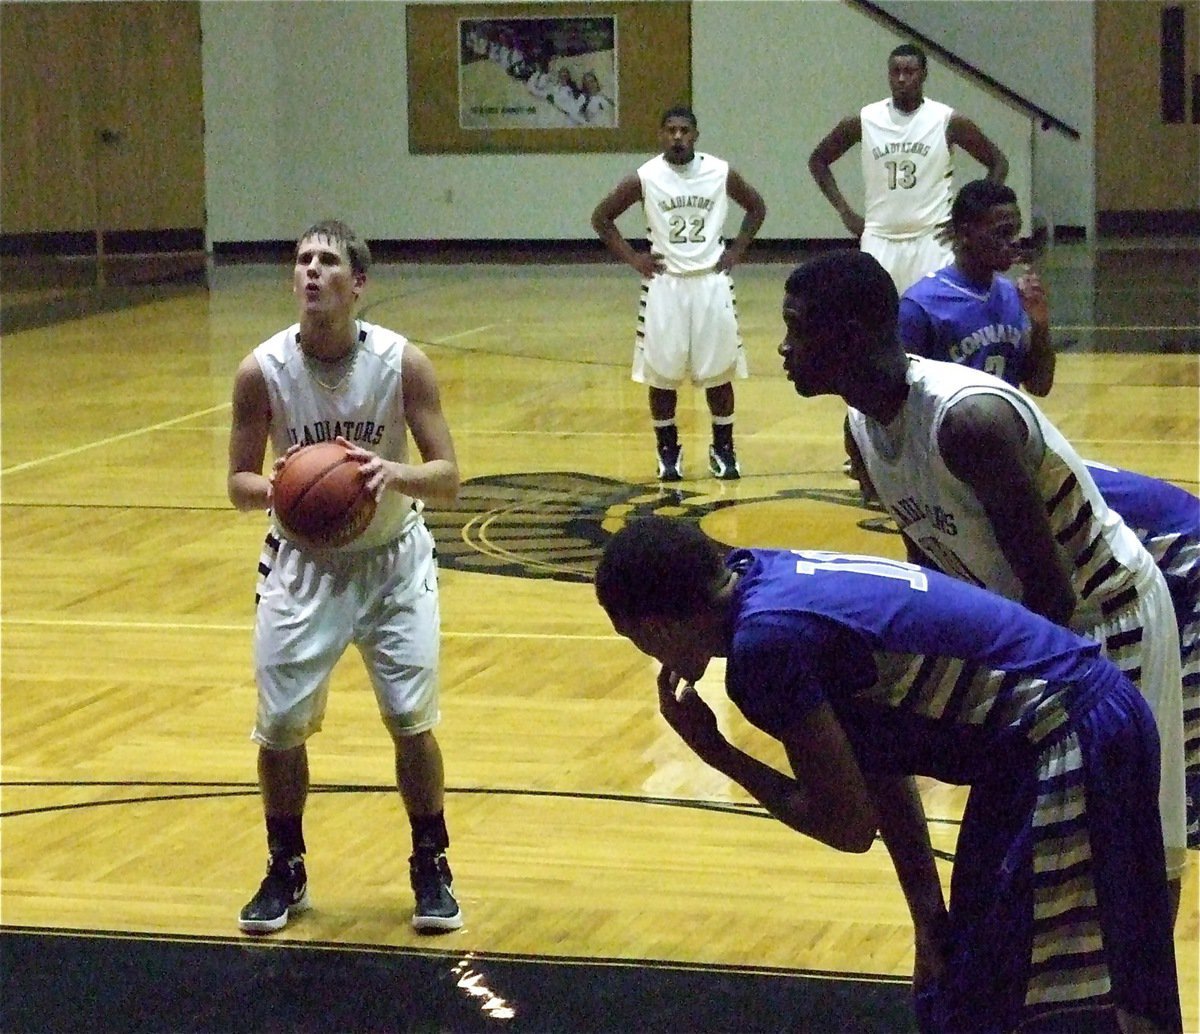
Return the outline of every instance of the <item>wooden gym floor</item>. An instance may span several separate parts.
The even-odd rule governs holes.
[[[722,484],[704,475],[708,426],[702,393],[680,395],[686,480],[671,492],[657,486],[644,391],[627,379],[638,280],[613,262],[472,262],[450,252],[435,261],[379,263],[368,286],[364,315],[421,342],[436,364],[465,482],[458,506],[429,515],[442,558],[443,718],[452,860],[467,926],[457,934],[421,939],[408,927],[407,830],[392,784],[390,749],[356,656],[337,670],[324,731],[310,743],[314,789],[306,821],[313,909],[268,942],[240,938],[234,917],[260,880],[265,853],[249,730],[255,708],[249,643],[255,570],[265,519],[232,511],[224,487],[231,376],[242,355],[294,318],[287,255],[274,264],[217,264],[202,279],[92,291],[6,291],[0,302],[2,353],[2,671],[0,707],[0,1026],[6,1031],[459,1030],[630,1031],[910,1031],[905,982],[912,960],[908,917],[883,847],[845,857],[787,831],[690,755],[655,714],[652,663],[610,632],[589,581],[603,538],[633,514],[687,514],[725,544],[793,545],[901,556],[899,541],[842,478],[839,403],[798,398],[783,379],[776,354],[782,284],[795,258],[763,250],[735,276],[752,377],[737,385],[737,438],[744,479]],[[1052,247],[1045,259],[1061,365],[1046,410],[1085,455],[1197,488],[1197,354],[1200,350],[1199,254],[1194,244]],[[1186,1030],[1197,1031],[1197,863],[1191,858],[1177,938]],[[948,876],[963,793],[932,782],[924,787],[935,841]],[[723,702],[717,664],[700,687],[738,743],[781,761]]]

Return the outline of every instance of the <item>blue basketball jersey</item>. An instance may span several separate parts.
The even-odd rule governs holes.
[[[898,332],[906,351],[936,360],[959,363],[990,373],[1018,387],[1031,345],[1031,324],[1014,283],[1005,276],[994,275],[989,289],[983,289],[965,279],[953,264],[921,278],[905,292],[900,302]]]
[[[1156,478],[1088,460],[1087,466],[1104,499],[1144,541],[1146,537],[1157,538],[1167,535],[1185,535],[1200,543],[1200,499],[1178,486]]]
[[[809,551],[737,550],[726,561],[740,576],[735,588],[734,631],[726,668],[726,692],[751,723],[777,738],[787,725],[826,699],[834,709],[864,770],[930,775],[948,782],[971,783],[996,771],[1067,725],[1070,704],[1103,665],[1099,645],[982,589],[912,564],[880,558]]]
[[[927,775],[972,786],[957,843],[943,972],[914,1001],[924,1030],[1002,1032],[1036,1026],[1041,1017],[1070,1010],[1083,1021],[1116,1005],[1171,1030],[1181,1029],[1158,808],[1158,739],[1147,703],[1113,664],[1099,656],[1098,645],[985,590],[910,564],[873,557],[804,551],[736,550],[726,562],[740,576],[732,591],[732,638],[726,666],[726,692],[751,723],[778,737],[809,710],[828,701],[864,773]]]
[[[1185,692],[1185,714],[1192,713],[1187,739],[1190,751],[1200,764],[1200,499],[1174,484],[1142,474],[1087,461],[1087,467],[1106,504],[1119,514],[1145,547],[1162,573],[1171,595],[1179,630]]]

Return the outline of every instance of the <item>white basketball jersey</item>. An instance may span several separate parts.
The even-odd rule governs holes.
[[[861,108],[861,155],[865,194],[865,229],[883,236],[899,238],[918,236],[949,219],[953,193],[951,153],[947,139],[947,129],[953,108],[928,98],[912,113],[896,111],[890,98]]]
[[[357,352],[343,379],[328,387],[319,383],[298,343],[298,323],[260,344],[253,352],[265,379],[271,411],[270,438],[276,455],[281,455],[292,445],[331,441],[340,436],[391,461],[407,462],[408,439],[403,400],[401,370],[406,338],[384,328],[358,320]],[[420,518],[421,502],[401,493],[386,490],[367,529],[341,551],[359,551],[395,540]],[[276,523],[276,530],[286,538],[286,532]]]
[[[709,154],[696,152],[691,162],[684,166],[676,166],[668,162],[661,154],[647,161],[637,170],[641,183],[644,210],[647,222],[647,235],[654,253],[662,256],[668,273],[679,275],[712,270],[724,249],[722,233],[728,209],[727,181],[728,163]]]
[[[912,357],[908,371],[909,395],[892,424],[884,426],[851,407],[848,412],[851,430],[879,496],[901,529],[944,571],[1019,601],[1024,593],[997,541],[985,510],[971,489],[948,470],[936,442],[942,421],[949,406],[971,395],[996,394],[1010,401],[1031,430],[1028,458],[1057,542],[1070,563],[1076,604],[1070,627],[1084,634],[1101,623],[1113,602],[1153,579],[1154,563],[1132,532],[1104,502],[1081,457],[1028,398],[996,377],[958,365]],[[1045,446],[1037,453],[1037,435]]]

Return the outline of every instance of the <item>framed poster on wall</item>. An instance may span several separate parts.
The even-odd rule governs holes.
[[[619,126],[619,56],[616,17],[508,18],[464,18],[458,20],[458,79],[459,127],[470,130],[566,128],[614,128]]]
[[[690,6],[687,2],[636,3],[410,4],[407,9],[408,114],[409,149],[412,154],[463,153],[556,153],[654,150],[661,112],[673,104],[690,103]]]

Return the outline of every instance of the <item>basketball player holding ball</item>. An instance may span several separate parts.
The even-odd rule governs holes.
[[[445,819],[443,759],[433,730],[438,721],[439,604],[434,542],[422,519],[423,502],[453,503],[460,483],[457,463],[432,364],[424,353],[397,333],[355,318],[371,258],[366,244],[344,223],[326,220],[309,228],[297,243],[293,276],[300,321],[258,345],[240,364],[234,380],[227,494],[238,511],[263,511],[271,507],[273,481],[289,454],[314,442],[338,442],[360,466],[364,487],[377,501],[367,526],[346,544],[318,549],[273,518],[260,561],[254,639],[258,707],[252,738],[258,745],[258,775],[265,817],[269,858],[266,878],[238,917],[244,933],[270,933],[284,928],[293,914],[309,908],[303,818],[309,782],[307,739],[321,728],[331,671],[351,642],[360,650],[394,746],[397,786],[411,825],[410,877],[416,901],[411,924],[421,932],[456,930],[464,922],[452,890]],[[262,474],[268,440],[276,457],[270,477]],[[409,432],[421,457],[408,457]]]

